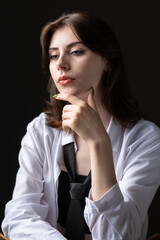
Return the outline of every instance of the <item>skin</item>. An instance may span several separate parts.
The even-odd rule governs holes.
[[[100,99],[100,82],[103,76],[104,72],[108,70],[109,66],[108,62],[99,55],[90,50],[82,43],[80,41],[69,27],[58,28],[52,37],[49,48],[50,62],[50,72],[57,88],[60,92],[56,98],[58,100],[68,101],[70,103],[63,108],[62,117],[62,126],[64,130],[71,129],[74,131],[76,143],[77,143],[78,149],[76,153],[76,159],[77,173],[86,175],[91,168],[92,180],[91,184],[92,186],[91,196],[92,200],[97,200],[101,198],[103,194],[115,185],[116,180],[113,161],[112,150],[110,139],[106,131],[110,120],[110,116],[102,107]],[[74,80],[65,85],[59,84],[58,77],[66,75],[74,79]],[[93,87],[95,93],[93,98],[91,87]]]

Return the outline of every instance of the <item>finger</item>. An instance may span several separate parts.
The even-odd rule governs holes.
[[[92,90],[91,90],[88,96],[87,101],[87,102],[91,108],[92,107],[96,112],[98,112],[94,98],[92,92]]]
[[[81,100],[75,96],[74,95],[64,94],[61,93],[57,95],[56,98],[57,100],[61,100],[70,102],[72,104],[78,105],[79,104],[83,101]]]
[[[75,115],[71,112],[63,112],[62,117],[62,121],[66,120],[67,119],[72,119],[74,116]]]
[[[78,110],[77,109],[77,105],[73,105],[69,104],[68,106],[68,104],[64,106],[63,109],[63,113],[66,112],[70,112]]]
[[[71,124],[70,119],[67,119],[62,121],[62,126],[63,130],[67,131],[71,129],[73,130],[70,126]]]
[[[69,127],[65,127],[62,125],[63,130],[66,132],[70,131],[70,128]]]

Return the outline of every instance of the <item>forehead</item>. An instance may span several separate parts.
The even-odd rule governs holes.
[[[55,31],[52,36],[51,39],[49,47],[55,47],[57,48],[69,45],[70,43],[79,41],[79,40],[71,28],[67,26],[60,28]]]

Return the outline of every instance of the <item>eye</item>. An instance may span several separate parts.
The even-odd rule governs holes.
[[[84,53],[86,51],[82,50],[77,50],[73,51],[70,53],[76,56],[78,56]]]
[[[57,55],[50,55],[50,59],[53,60],[57,60],[59,56]]]

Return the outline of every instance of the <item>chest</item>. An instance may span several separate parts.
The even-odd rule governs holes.
[[[76,145],[77,147],[77,151],[75,153],[76,172],[76,173],[80,175],[84,175],[87,176],[90,171],[91,168],[90,163],[90,154],[88,146],[86,142],[81,139],[77,136],[75,136]],[[64,171],[68,171],[67,170],[65,166],[64,162],[61,162],[60,165],[60,169]]]
[[[77,174],[84,175],[88,175],[89,172],[91,168],[90,163],[90,154],[88,146],[86,142],[81,139],[76,137],[77,150],[75,154],[76,162],[76,170]]]

